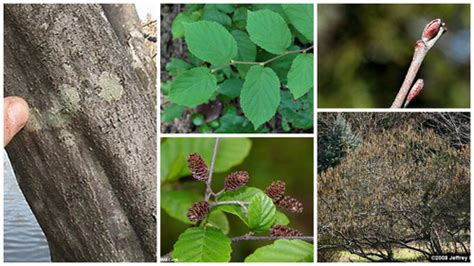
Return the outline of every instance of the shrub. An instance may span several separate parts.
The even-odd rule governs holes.
[[[470,188],[469,170],[470,148],[466,145],[459,149],[453,148],[450,143],[429,129],[415,130],[412,126],[407,125],[377,134],[369,134],[357,150],[349,152],[340,164],[321,173],[318,188],[318,237],[322,239],[332,239],[332,244],[370,260],[395,261],[394,250],[401,247],[417,251],[426,256],[450,252],[461,253],[470,253],[465,244],[469,242],[470,214]]]

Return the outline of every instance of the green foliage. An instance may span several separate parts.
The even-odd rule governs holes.
[[[192,23],[184,24],[185,32],[185,38],[189,51],[201,60],[209,62],[214,65],[219,66],[227,63],[237,55],[237,44],[235,40],[232,36],[222,25],[215,22],[203,21]]]
[[[256,129],[262,124],[273,117],[277,109],[280,102],[280,95],[279,80],[278,78],[272,69],[256,65],[250,68],[249,72],[247,74],[246,79],[243,85],[241,96],[241,106],[245,115],[250,119]]]
[[[248,223],[249,229],[255,232],[265,232],[275,223],[276,215],[276,208],[271,199],[267,196],[263,194],[256,194],[252,199],[248,207]]]
[[[295,100],[306,94],[313,86],[313,54],[300,54],[294,59],[290,70],[288,73],[288,87],[294,96]]]
[[[273,244],[262,247],[258,249],[252,254],[248,256],[245,260],[245,262],[313,262],[313,245],[300,240],[293,240],[281,239],[274,242]]]
[[[173,104],[172,105],[166,106],[163,109],[161,116],[162,121],[168,123],[172,122],[175,119],[181,117],[185,108],[185,107],[179,105]]]
[[[235,114],[219,113],[221,127],[200,126],[192,128],[203,132],[213,131],[217,133],[270,132],[311,130],[313,125],[296,127],[291,121],[295,118],[282,117],[284,129],[280,128],[280,123],[269,123],[278,111],[280,104],[280,91],[284,88],[289,88],[295,98],[302,103],[307,100],[306,96],[313,86],[313,55],[311,51],[313,40],[313,5],[309,4],[261,4],[249,5],[206,4],[190,6],[176,17],[172,29],[174,38],[184,37],[189,53],[188,58],[172,59],[165,68],[174,79],[168,93],[164,91],[164,95],[169,95],[168,101],[187,107],[193,107],[213,101],[218,101],[227,106],[233,105],[237,107]],[[247,123],[249,119],[254,127],[250,129]]]
[[[247,31],[249,32],[250,38],[253,42],[268,52],[279,55],[284,53],[291,43],[291,33],[286,23],[282,17],[273,11],[267,10],[262,10],[253,12],[249,11],[247,23]]]
[[[322,172],[328,168],[334,166],[339,163],[342,158],[351,150],[355,149],[360,145],[362,141],[360,137],[352,132],[351,126],[342,115],[338,115],[335,121],[330,127],[330,129],[322,133],[318,139],[318,144],[320,148],[318,151],[318,172]]]
[[[306,129],[311,128],[313,124],[313,90],[310,90],[310,92],[298,100],[294,100],[290,92],[288,91],[282,91],[281,102],[278,112],[282,115],[282,121],[285,123],[290,123],[293,128]]]
[[[313,6],[310,4],[301,4],[297,5],[291,4],[283,4],[282,6],[284,11],[292,25],[307,39],[310,41],[313,41],[313,25],[312,27],[313,19]]]
[[[250,202],[258,195],[264,196],[264,192],[258,188],[250,187],[244,187],[237,191],[229,192],[224,193],[219,199],[221,201],[235,201]],[[235,215],[241,219],[248,226],[248,221],[243,210],[240,206],[234,205],[223,205],[217,207],[218,209],[231,214]]]
[[[209,163],[212,155],[212,151],[213,139],[193,138],[178,138],[174,139],[167,139],[162,142],[160,155],[161,155],[161,170],[160,174],[162,182],[175,180],[191,174],[187,166],[187,156],[194,152],[201,154],[207,163]],[[234,166],[240,164],[249,153],[251,146],[251,142],[249,139],[235,138],[222,139],[218,151],[220,160],[216,162],[214,170],[217,172],[223,172],[227,171]]]
[[[212,212],[210,213],[207,225],[212,226],[218,228],[222,230],[224,234],[228,234],[230,229],[229,226],[229,222],[225,213],[221,211],[216,209],[217,210],[212,210]]]
[[[250,180],[260,181],[253,178],[253,172],[248,172],[241,169],[225,174],[226,178],[222,189],[214,190],[217,184],[212,184],[210,179],[197,177],[195,173],[200,172],[200,176],[208,176],[206,170],[213,172],[213,181],[218,181],[222,174],[217,174],[216,168],[224,165],[221,160],[230,156],[235,156],[235,152],[228,153],[231,146],[243,146],[245,142],[234,140],[242,140],[234,138],[223,138],[218,141],[212,142],[206,141],[213,139],[202,138],[198,139],[172,138],[163,140],[161,147],[168,152],[161,151],[162,169],[175,174],[170,178],[162,180],[161,189],[161,203],[162,213],[167,213],[161,218],[181,221],[172,225],[165,223],[162,232],[163,236],[176,225],[181,225],[172,240],[173,246],[171,258],[174,262],[225,262],[230,261],[231,250],[231,241],[254,241],[262,237],[272,241],[274,234],[284,237],[286,232],[299,232],[293,228],[280,228],[290,223],[289,218],[281,212],[276,210],[277,207],[271,198],[263,190],[247,185]],[[268,246],[258,249],[247,260],[265,260],[287,262],[312,261],[312,245],[293,240],[286,242],[281,239]],[[183,182],[188,180],[179,180],[180,172],[184,169],[173,166],[183,164],[192,169],[195,182]],[[210,167],[209,157],[213,156],[207,152],[214,150],[214,145],[219,144],[214,167]],[[229,236],[242,230],[234,230],[234,225],[244,226],[246,233],[236,237]],[[284,256],[275,253],[282,249],[289,249],[288,253]],[[200,196],[194,192],[201,187],[204,194]],[[228,161],[225,165],[227,170],[234,167]],[[201,148],[201,143],[206,143],[207,149]],[[238,217],[241,222],[236,221],[229,216]],[[307,257],[308,246],[311,250],[311,255]],[[200,155],[187,156],[196,152]],[[273,251],[273,259],[268,258]],[[181,163],[181,159],[190,161]],[[288,238],[293,234],[287,233]],[[191,228],[182,227],[191,225]],[[286,191],[286,196],[291,192]]]
[[[192,224],[187,217],[187,213],[192,204],[200,199],[199,195],[186,191],[169,191],[165,189],[161,189],[161,207],[167,214],[176,219],[186,224]]]
[[[219,229],[212,227],[193,227],[195,228],[190,228],[180,235],[179,239],[175,244],[172,256],[176,262],[226,262],[230,261],[231,250],[231,240]]]
[[[177,77],[172,84],[170,94],[169,100],[174,103],[181,105],[190,107],[207,102],[215,92],[217,84],[216,78],[210,73],[208,68],[204,67],[198,67],[189,70],[177,76]]]

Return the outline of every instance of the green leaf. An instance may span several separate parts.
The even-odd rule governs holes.
[[[229,227],[229,223],[227,217],[225,213],[219,210],[212,210],[209,216],[206,226],[212,226],[220,229],[227,235],[230,229]]]
[[[200,17],[200,13],[198,12],[194,12],[190,14],[188,13],[183,12],[178,14],[173,21],[171,26],[171,30],[173,38],[173,40],[184,36],[184,28],[183,24],[186,23],[191,23],[197,21]]]
[[[313,262],[314,249],[312,244],[300,240],[296,240],[278,239],[273,244],[261,247],[255,250],[253,254],[249,255],[245,260],[245,262]]]
[[[287,120],[287,122],[291,123],[294,128],[304,129],[308,129],[313,127],[313,90],[311,89],[306,95],[302,97],[295,101],[289,91],[282,91],[282,97],[281,103],[279,107],[279,112],[283,118]]]
[[[168,71],[170,75],[175,76],[176,76],[184,72],[192,67],[192,65],[188,63],[181,59],[173,58],[166,64],[165,68],[167,72]]]
[[[254,4],[253,6],[253,10],[257,11],[258,10],[270,10],[278,14],[288,23],[289,21],[287,17],[286,18],[286,14],[283,9],[281,4],[262,4],[258,3],[260,4]]]
[[[254,197],[258,195],[265,195],[263,191],[257,188],[251,187],[245,187],[236,191],[230,192],[225,193],[219,197],[219,201],[234,201],[251,202]],[[247,218],[244,213],[241,206],[237,205],[220,205],[216,207],[220,210],[238,216],[247,226]]]
[[[275,225],[288,225],[290,222],[288,217],[283,213],[279,211],[276,211],[276,218],[274,224]]]
[[[217,80],[210,72],[208,68],[204,67],[198,67],[189,70],[177,76],[177,77],[172,84],[170,94],[169,101],[183,106],[192,107],[207,102],[213,95],[217,88]]]
[[[256,44],[267,51],[274,54],[283,54],[290,45],[291,43],[291,33],[284,19],[278,14],[269,10],[262,10],[254,12],[249,11],[247,21],[247,30],[250,36],[250,39]]]
[[[284,11],[289,19],[292,25],[307,39],[313,42],[313,23],[314,19],[313,6],[312,4],[283,4],[282,6]]]
[[[240,79],[228,79],[223,82],[224,83],[219,84],[218,88],[218,92],[232,99],[236,98],[236,97],[240,96],[241,90],[243,85],[243,81]]]
[[[248,119],[243,116],[238,115],[236,112],[228,112],[226,113],[220,117],[220,124],[221,124],[219,128],[215,130],[215,133],[254,133],[256,132],[253,127],[251,123]]]
[[[191,173],[187,166],[187,156],[192,153],[195,152],[199,153],[205,160],[208,165],[210,163],[213,151],[214,139],[210,138],[167,138],[162,142],[160,156],[161,162],[160,175],[163,181],[171,181],[179,179],[181,177],[190,175]],[[214,169],[214,173],[226,172],[233,167],[242,163],[249,152],[251,147],[251,142],[249,139],[241,138],[222,138],[220,140]],[[177,168],[178,170],[172,170]]]
[[[251,41],[247,33],[243,31],[237,30],[231,31],[231,33],[237,43],[238,49],[238,53],[235,59],[237,61],[242,61],[253,62],[256,60],[257,48],[255,44]],[[244,77],[252,65],[241,64],[237,64],[236,66],[238,70],[242,77]]]
[[[267,195],[263,194],[258,194],[253,197],[248,207],[248,223],[249,229],[255,232],[261,233],[262,232],[266,232],[270,227],[274,225],[276,217],[276,208],[271,199]]]
[[[218,23],[226,27],[230,27],[232,23],[231,19],[229,16],[222,12],[218,10],[214,9],[204,9],[203,14],[203,20],[208,21],[213,21]]]
[[[192,204],[200,200],[203,197],[187,191],[168,191],[164,189],[161,189],[161,208],[164,209],[167,214],[176,219],[186,224],[194,224],[188,219],[187,214],[188,210],[192,207]]]
[[[245,115],[252,123],[256,129],[261,125],[272,118],[274,115],[280,102],[280,85],[279,80],[274,71],[269,68],[266,68],[259,65],[252,66],[247,74],[241,93],[240,102],[242,109]]]
[[[221,25],[215,22],[207,21],[199,21],[199,22],[184,24],[185,32],[185,39],[190,52],[200,59],[211,63],[212,64],[217,66],[226,64],[237,55],[237,43],[230,33]]]
[[[292,61],[296,58],[298,54],[294,53],[293,54],[289,54],[274,61],[273,61],[266,66],[269,67],[273,70],[275,71],[275,72],[282,82],[285,82],[287,78],[288,73],[291,67]],[[291,46],[288,50],[290,51],[295,50],[301,49],[297,46]]]
[[[288,87],[296,100],[308,92],[313,86],[313,75],[314,77],[313,68],[313,54],[308,53],[306,54],[300,54],[295,58],[293,62],[290,70],[288,73]]]
[[[173,104],[172,105],[166,106],[163,108],[163,112],[161,114],[161,118],[162,122],[164,122],[168,123],[173,122],[174,119],[177,118],[181,117],[185,107],[179,105]]]
[[[195,227],[188,229],[180,235],[174,246],[172,257],[175,262],[226,262],[230,261],[231,255],[231,240],[219,229],[212,227]]]
[[[233,15],[232,19],[235,27],[242,30],[246,28],[246,24],[247,16],[248,9],[244,7],[240,7],[236,9]]]
[[[160,88],[163,94],[165,95],[169,95],[169,94],[171,87],[172,83],[169,79],[167,82],[166,80],[166,83],[161,82],[160,84]]]

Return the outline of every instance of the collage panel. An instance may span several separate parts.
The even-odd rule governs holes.
[[[464,262],[469,261],[470,249],[470,113],[454,112],[376,113],[353,112],[349,113],[318,113],[318,120],[318,246],[318,262],[418,262],[437,261]]]
[[[314,117],[313,107],[314,57],[314,35],[313,31],[314,15],[313,4],[165,4],[161,5],[161,82],[160,87],[161,109],[161,133],[312,133]]]
[[[313,138],[178,138],[174,137],[161,139],[161,185],[160,216],[161,262],[313,262],[314,255],[313,238],[314,217],[313,212],[314,197],[313,184]]]
[[[318,4],[318,108],[470,108],[470,3],[464,4]]]
[[[157,156],[156,55],[156,18],[142,11],[145,6],[138,4],[6,4],[3,7],[3,41],[4,133],[3,260],[7,262],[157,262]],[[149,5],[145,9],[153,12]]]

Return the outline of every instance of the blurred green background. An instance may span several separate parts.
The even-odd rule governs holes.
[[[390,106],[403,81],[412,58],[415,44],[427,23],[436,18],[440,18],[446,23],[448,30],[428,53],[416,78],[424,78],[425,88],[409,107],[414,108],[470,108],[470,6],[466,4],[361,4],[319,4],[318,9],[318,106],[322,108],[385,108]]]
[[[306,235],[313,235],[313,203],[314,199],[313,192],[313,138],[251,138],[252,146],[249,154],[241,164],[224,173],[213,174],[213,185],[214,191],[220,190],[223,186],[225,176],[232,171],[245,170],[249,172],[250,178],[248,185],[264,190],[274,180],[282,180],[286,182],[286,194],[295,197],[303,203],[304,209],[303,214],[294,214],[283,211],[291,221],[288,226],[298,229]],[[190,226],[170,217],[165,211],[161,210],[161,231],[160,235],[161,243],[161,257],[171,251],[179,235]],[[271,244],[271,241],[245,241],[232,244],[233,251],[232,256],[232,261],[243,261],[245,257],[253,253],[257,247]],[[179,184],[174,186],[174,190],[188,190],[204,195],[204,185],[189,177],[180,179]],[[230,225],[229,237],[239,236],[248,232],[247,228],[237,217],[227,214]],[[212,151],[212,145],[208,148]],[[216,159],[219,160],[219,152]]]

